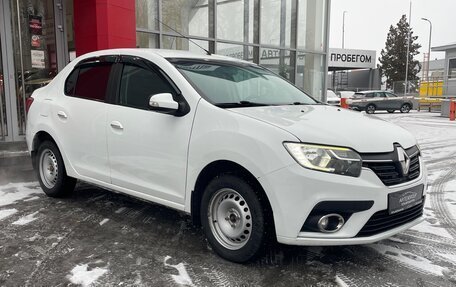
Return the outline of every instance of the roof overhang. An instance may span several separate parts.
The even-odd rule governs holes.
[[[432,49],[431,50],[436,52],[439,51],[444,51],[456,49],[456,43],[451,43],[453,44],[442,45],[444,46],[438,46],[432,47]]]

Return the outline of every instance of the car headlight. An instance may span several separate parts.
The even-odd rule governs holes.
[[[288,142],[285,142],[284,145],[287,150],[296,161],[302,166],[314,170],[356,177],[360,175],[362,167],[362,159],[358,153],[348,148],[327,146],[308,144]]]

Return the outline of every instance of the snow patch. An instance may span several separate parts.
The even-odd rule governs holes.
[[[26,201],[31,201],[36,200],[41,198],[37,196],[32,196],[34,197],[31,197],[23,200]]]
[[[371,248],[391,259],[405,264],[429,273],[433,274],[437,276],[443,276],[443,272],[446,268],[433,264],[432,262],[425,258],[403,250],[393,247],[381,244],[375,244],[373,245],[369,245]]]
[[[109,270],[105,268],[94,267],[96,268],[89,268],[89,264],[84,264],[82,265],[78,265],[71,270],[71,275],[67,275],[68,281],[69,279],[71,283],[75,284],[79,284],[83,286],[83,287],[88,286],[89,286],[95,282]]]
[[[32,213],[28,215],[24,216],[20,218],[16,221],[11,224],[15,225],[25,225],[38,219],[37,217],[33,217],[40,212],[37,212],[39,211]]]
[[[110,219],[106,218],[104,219],[100,222],[99,223],[100,227],[101,226],[108,222],[109,220]]]
[[[436,224],[432,224],[425,220],[419,224],[414,226],[410,229],[424,233],[428,233],[436,235],[442,237],[453,239],[453,238],[444,227],[441,227],[438,223],[438,221]]]
[[[4,219],[16,213],[17,211],[17,209],[3,209],[5,210],[0,210],[0,220]]]
[[[342,280],[338,275],[336,275],[335,280],[336,284],[340,287],[349,287],[349,285]]]
[[[175,265],[168,264],[167,261],[171,258],[170,256],[166,256],[164,260],[164,264],[165,266],[174,268],[178,271],[179,275],[171,275],[171,276],[176,283],[182,286],[195,286],[192,281],[186,270],[185,265],[182,263]]]
[[[125,209],[126,211],[126,207],[122,207],[118,209],[114,212],[117,214],[118,214],[122,213]]]
[[[456,264],[456,255],[452,254],[444,253],[439,253],[438,255],[447,259],[451,261],[452,261],[453,264]]]
[[[4,206],[16,203],[17,201],[25,199],[30,197],[35,194],[40,194],[42,190],[38,189],[33,189],[29,187],[31,183],[10,183],[6,185],[0,186],[0,206]]]

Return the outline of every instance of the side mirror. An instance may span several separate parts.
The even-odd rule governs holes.
[[[174,100],[172,94],[170,93],[161,93],[153,95],[152,95],[149,100],[149,108],[152,110],[163,113],[170,114],[174,114],[178,111],[179,107],[179,103]]]

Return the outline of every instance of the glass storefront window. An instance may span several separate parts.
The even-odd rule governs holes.
[[[147,33],[137,32],[136,35],[136,44],[138,48],[158,48],[158,35],[156,34]]]
[[[303,90],[305,92],[313,97],[318,100],[322,100],[323,91],[324,87],[325,71],[325,63],[323,55],[315,54],[310,53],[306,54],[298,52],[297,61],[296,86]]]
[[[253,47],[251,46],[237,45],[218,42],[217,44],[217,48],[216,53],[220,55],[223,55],[252,62],[253,62]]]
[[[54,0],[22,0],[20,1],[12,1],[12,16],[13,38],[14,60],[16,71],[16,77],[17,111],[19,135],[25,135],[25,99],[30,96],[34,90],[49,83],[57,73],[57,58],[56,43],[54,25]]]
[[[290,47],[291,36],[291,16],[292,0],[263,0],[261,3],[261,36],[260,40],[261,44],[278,46],[283,47]]]
[[[217,37],[220,39],[249,43],[253,43],[253,33],[254,11],[254,0],[241,0],[237,1],[227,0],[217,0]]]
[[[206,52],[196,45],[185,38],[179,37],[168,36],[164,36],[162,37],[163,41],[162,46],[163,49],[182,50],[190,51],[194,53],[201,54],[206,54]],[[192,39],[192,41],[196,43],[200,46],[207,50],[208,50],[208,43],[209,42],[200,40]]]
[[[208,25],[209,18],[208,13],[208,0],[167,0],[162,2],[162,22],[167,25],[162,25],[163,31],[174,34],[174,30],[185,35],[208,37],[209,30]]]
[[[137,28],[142,28],[152,30],[159,30],[159,22],[155,19],[158,19],[158,0],[136,0],[136,24]]]
[[[293,79],[293,67],[290,63],[290,57],[293,57],[294,54],[288,50],[273,49],[265,48],[260,48],[260,65],[265,67],[277,74],[289,80]]]
[[[311,51],[323,52],[324,50],[326,39],[326,1],[316,0],[299,0],[298,5],[298,27],[297,44],[299,49],[305,49]]]

